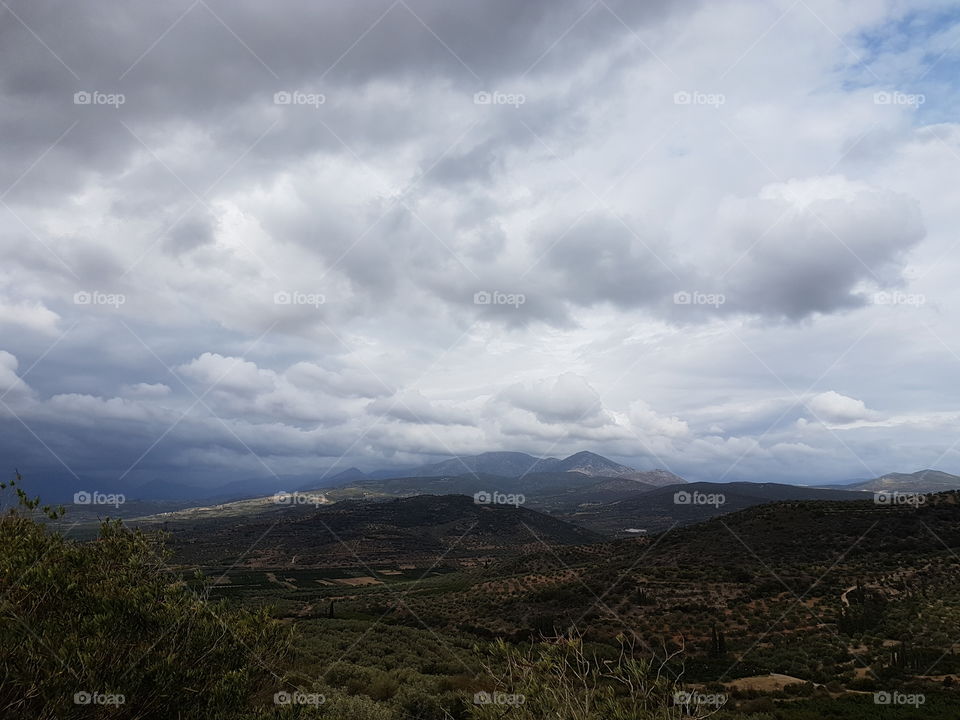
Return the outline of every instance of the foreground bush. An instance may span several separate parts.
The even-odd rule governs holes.
[[[620,654],[612,659],[604,659],[588,654],[580,636],[547,639],[528,648],[519,648],[500,641],[493,646],[494,659],[488,669],[495,680],[495,688],[476,695],[471,717],[480,720],[508,717],[512,720],[663,720],[706,716],[716,711],[716,707],[697,708],[677,704],[677,693],[683,692],[676,679],[671,676],[670,663],[678,653],[659,664],[636,657],[632,642],[620,637]]]
[[[278,625],[263,612],[251,613],[212,603],[167,571],[165,553],[158,540],[124,528],[119,522],[103,522],[97,541],[85,543],[69,541],[34,518],[38,507],[17,488],[22,505],[0,517],[0,718],[178,718],[182,720],[248,717],[253,695],[262,687],[286,644]],[[56,518],[58,513],[47,508],[47,515]]]

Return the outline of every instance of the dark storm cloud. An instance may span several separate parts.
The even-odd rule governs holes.
[[[828,313],[841,309],[862,306],[872,300],[862,286],[883,287],[896,282],[906,252],[922,240],[926,231],[917,203],[901,195],[850,185],[833,197],[819,198],[792,212],[788,200],[762,200],[744,204],[733,213],[736,217],[727,229],[732,235],[730,258],[740,254],[724,275],[724,291],[729,302],[723,309],[729,312],[759,311],[770,316],[799,319],[814,313]],[[790,217],[779,221],[785,211]]]
[[[556,292],[581,305],[591,305],[597,302],[608,302],[623,308],[658,305],[675,291],[687,285],[690,272],[675,256],[662,237],[658,237],[644,228],[634,228],[628,219],[597,214],[586,217],[569,228],[558,227],[541,239],[538,249],[543,259],[531,272],[547,272],[555,278]]]
[[[202,126],[228,144],[239,137],[241,147],[248,145],[252,119],[260,121],[275,91],[303,90],[329,95],[363,93],[366,86],[379,82],[442,82],[460,87],[465,99],[499,81],[529,71],[537,74],[564,69],[604,44],[631,32],[612,13],[629,25],[668,13],[669,3],[609,2],[609,9],[586,2],[420,2],[325,2],[278,6],[254,2],[103,3],[89,6],[68,2],[34,3],[22,0],[2,9],[0,86],[4,95],[0,125],[5,141],[5,160],[0,182],[5,188],[64,132],[52,158],[23,181],[20,198],[36,183],[65,192],[93,172],[120,168],[133,152],[142,151],[134,137],[126,137],[115,121],[122,120],[145,134],[155,127]],[[367,107],[362,115],[337,125],[349,140],[390,135],[388,128],[400,128],[394,142],[417,132],[411,116],[384,118]],[[282,143],[268,142],[262,151],[272,158],[325,147],[337,148],[337,140],[321,129],[293,124]],[[123,105],[76,107],[75,92],[123,93]],[[565,44],[563,53],[549,53],[553,45],[575,24],[579,42]]]

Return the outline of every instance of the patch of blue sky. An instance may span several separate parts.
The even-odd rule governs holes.
[[[873,88],[875,102],[903,107],[912,111],[916,126],[960,121],[960,2],[936,2],[921,10],[914,9],[846,40],[851,49],[851,60],[844,70],[843,88],[850,91]]]

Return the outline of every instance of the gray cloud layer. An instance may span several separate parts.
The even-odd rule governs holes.
[[[281,4],[209,2],[9,3],[0,10],[0,397],[1,455],[23,470],[137,483],[158,477],[209,483],[236,476],[316,472],[335,465],[410,464],[448,453],[504,449],[560,454],[588,447],[645,467],[664,466],[697,478],[821,478],[933,465],[960,470],[950,434],[956,399],[946,390],[960,344],[948,320],[955,293],[950,261],[956,217],[948,196],[960,151],[951,79],[939,71],[956,60],[957,24],[930,4],[909,9],[936,19],[922,34],[904,21],[908,8],[893,1],[855,10],[838,3],[757,6],[747,3],[429,1]]]

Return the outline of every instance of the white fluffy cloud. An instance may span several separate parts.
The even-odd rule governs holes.
[[[843,395],[831,390],[817,395],[810,399],[808,403],[809,409],[818,420],[840,424],[845,424],[863,420],[875,419],[878,415],[866,407],[863,401]]]
[[[539,422],[547,424],[568,423],[573,425],[594,426],[610,423],[610,419],[604,412],[599,395],[589,384],[585,378],[572,373],[565,373],[556,378],[517,383],[507,388],[500,395],[500,400],[516,408],[532,413]]]
[[[48,335],[55,335],[59,332],[58,324],[61,319],[59,315],[48,308],[41,302],[24,300],[13,302],[0,295],[0,326],[7,325],[17,325],[36,332]]]

